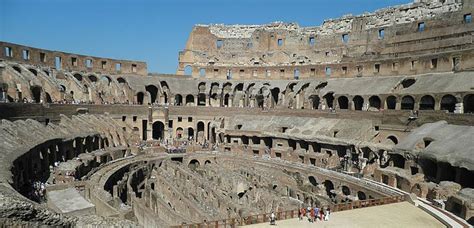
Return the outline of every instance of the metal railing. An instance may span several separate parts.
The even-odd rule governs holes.
[[[251,215],[246,217],[212,221],[194,224],[184,224],[172,227],[176,228],[191,228],[230,227],[234,227],[268,222],[271,215],[271,213],[264,213],[266,214]],[[344,203],[332,205],[329,207],[332,212],[342,211],[360,208],[376,206],[389,204],[394,203],[401,202],[405,200],[404,196],[390,196],[392,197],[387,197],[376,199],[363,200]],[[295,218],[299,216],[299,210],[291,210],[287,211],[274,212],[277,220],[283,220]]]

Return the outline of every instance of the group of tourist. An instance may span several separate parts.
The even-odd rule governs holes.
[[[45,184],[39,181],[36,181],[32,183],[31,190],[29,194],[29,198],[37,202],[43,202],[46,200],[45,193],[46,195],[46,191]]]
[[[330,214],[331,212],[329,207],[324,207],[320,209],[321,208],[315,207],[310,207],[304,208],[304,207],[299,209],[299,220],[302,221],[306,215],[307,220],[312,223],[317,221],[318,219],[321,221],[328,221],[330,216]]]

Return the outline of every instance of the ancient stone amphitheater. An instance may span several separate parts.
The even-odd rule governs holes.
[[[59,226],[167,227],[171,226],[224,227],[268,222],[268,213],[275,212],[279,220],[295,218],[299,207],[314,206],[331,209],[335,215],[353,209],[407,202],[448,227],[468,227],[474,223],[474,24],[472,20],[474,0],[418,0],[413,3],[379,10],[372,13],[327,20],[320,26],[301,27],[297,24],[277,22],[263,25],[195,25],[184,48],[180,53],[176,75],[148,73],[146,62],[112,59],[54,51],[1,42],[0,73],[0,227]]]

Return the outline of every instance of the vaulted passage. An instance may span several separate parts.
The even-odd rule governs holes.
[[[152,137],[154,139],[164,139],[164,132],[165,128],[163,123],[161,121],[157,121],[153,123],[152,130],[153,128]]]
[[[348,109],[349,107],[349,102],[347,97],[343,96],[342,96],[338,98],[338,104],[340,109]]]
[[[440,104],[440,108],[441,110],[445,110],[449,112],[454,112],[456,104],[456,98],[454,96],[450,95],[446,95],[442,97]]]
[[[419,109],[422,110],[434,110],[435,102],[434,98],[432,96],[426,95],[427,96],[423,96],[420,100]]]
[[[360,96],[356,96],[353,98],[354,108],[356,110],[362,110],[364,102],[364,99]]]
[[[414,108],[414,102],[415,104],[413,97],[409,96],[405,96],[402,98],[401,105],[401,109],[404,110],[413,110]]]

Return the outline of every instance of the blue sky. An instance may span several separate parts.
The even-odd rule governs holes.
[[[96,56],[147,61],[150,72],[175,73],[178,60],[178,52],[183,49],[188,36],[194,24],[224,23],[229,24],[262,24],[275,21],[296,22],[302,26],[320,25],[324,19],[339,17],[350,13],[355,15],[389,6],[408,3],[412,0],[271,0],[154,0],[0,0],[0,40],[42,48]]]

